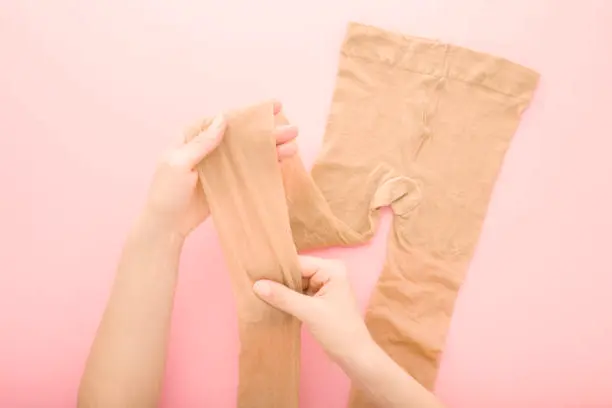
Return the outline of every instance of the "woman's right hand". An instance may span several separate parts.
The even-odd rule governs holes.
[[[360,314],[354,295],[347,277],[345,265],[341,261],[323,259],[301,255],[299,259],[302,269],[304,294],[298,293],[279,283],[265,280],[257,281],[253,288],[256,294],[267,303],[300,319],[308,328],[314,337],[322,346],[331,358],[339,362],[358,354],[372,345],[373,341]]]

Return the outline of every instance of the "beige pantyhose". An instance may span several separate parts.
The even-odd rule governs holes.
[[[271,279],[282,283],[295,290],[302,291],[302,280],[295,246],[292,239],[279,165],[277,161],[275,143],[272,134],[275,127],[272,104],[263,104],[256,107],[227,114],[228,125],[223,142],[199,166],[200,179],[223,249],[237,303],[240,344],[238,408],[270,407],[297,408],[299,385],[300,321],[267,305],[254,294],[251,286],[258,279]],[[194,129],[188,133],[188,138],[195,136],[200,129]],[[205,128],[210,124],[207,120],[200,128]]]
[[[337,80],[322,149],[309,176],[297,156],[278,167],[272,133],[274,122],[271,104],[264,104],[230,115],[228,132],[220,147],[200,165],[201,180],[224,248],[237,297],[241,340],[239,407],[297,407],[299,355],[299,322],[263,304],[253,294],[251,284],[258,278],[274,279],[300,291],[296,254],[297,250],[364,243],[375,234],[379,208],[390,205],[394,214],[385,264],[366,312],[366,322],[375,341],[397,362],[427,388],[433,388],[453,306],[480,233],[493,186],[512,137],[537,85],[538,73],[503,59],[443,43],[405,36],[352,22],[342,47]],[[348,405],[352,408],[372,406],[364,395],[353,388]]]

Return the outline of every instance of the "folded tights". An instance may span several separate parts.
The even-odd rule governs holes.
[[[309,175],[297,156],[277,165],[273,129],[283,117],[274,118],[272,104],[265,103],[228,114],[228,130],[221,146],[199,165],[202,184],[225,254],[237,302],[241,344],[238,406],[245,408],[289,408],[298,407],[300,323],[295,319],[266,305],[252,293],[252,283],[259,278],[273,279],[301,291],[296,251],[334,246],[350,246],[367,242],[375,232],[380,207],[390,206],[394,214],[385,264],[366,311],[366,322],[375,341],[401,366],[427,388],[433,388],[454,303],[479,236],[494,183],[512,137],[536,87],[539,75],[531,70],[501,58],[434,41],[411,37],[351,22],[341,50],[337,81],[320,154]],[[349,408],[373,407],[358,389],[351,389]],[[207,120],[189,134],[189,138],[207,126]]]

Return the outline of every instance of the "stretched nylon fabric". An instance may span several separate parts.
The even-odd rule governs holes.
[[[283,407],[292,408],[298,406],[300,337],[300,321],[271,307],[256,297],[252,290],[253,283],[260,279],[274,279],[298,291],[302,288],[296,249],[292,238],[280,171],[276,156],[275,141],[272,134],[275,126],[272,103],[262,105],[231,113],[227,116],[228,124],[223,143],[199,165],[200,180],[217,230],[228,267],[236,300],[239,325],[240,348],[238,407],[244,408],[267,407]],[[195,136],[200,129],[189,131],[188,138]],[[208,119],[200,128],[205,128],[211,123]]]
[[[265,305],[252,294],[251,283],[260,278],[274,279],[301,291],[296,250],[355,245],[368,241],[375,233],[379,208],[391,205],[394,215],[385,264],[366,311],[366,322],[375,341],[397,362],[427,388],[433,388],[453,306],[479,236],[494,183],[512,137],[536,87],[538,73],[504,59],[439,42],[410,37],[360,24],[351,23],[341,49],[337,80],[321,152],[309,175],[297,156],[277,166],[273,136],[274,118],[271,104],[265,103],[229,115],[228,133],[220,147],[199,166],[202,184],[226,255],[238,303],[241,344],[238,407],[296,407],[298,403],[299,363],[299,322]],[[373,406],[359,390],[351,389],[350,408]],[[191,135],[208,125],[204,122]]]

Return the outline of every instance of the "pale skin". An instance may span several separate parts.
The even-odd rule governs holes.
[[[224,118],[220,115],[211,127],[187,143],[180,143],[166,154],[159,165],[153,180],[145,207],[133,226],[125,244],[109,299],[89,354],[79,388],[78,407],[148,408],[158,406],[163,377],[171,316],[180,255],[185,239],[209,215],[198,184],[198,175],[195,168],[222,140],[225,128]],[[403,407],[435,408],[442,407],[439,401],[398,366],[371,338],[360,314],[343,265],[340,261],[301,256],[305,294],[299,294],[275,282],[265,281],[255,282],[253,288],[256,294],[271,305],[302,320],[333,361],[339,365],[355,384],[366,392],[377,406],[387,408]],[[295,154],[297,130],[294,126],[282,126],[275,130],[278,159],[282,160]],[[281,104],[275,103],[274,114],[280,113]]]

